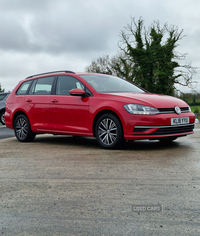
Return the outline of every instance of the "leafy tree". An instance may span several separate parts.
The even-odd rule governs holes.
[[[106,55],[101,57],[100,57],[96,60],[97,61],[93,60],[90,66],[86,67],[86,72],[102,73],[109,74],[113,74],[114,72],[112,70],[111,64],[111,60],[109,56],[110,55]]]
[[[92,72],[112,74],[126,79],[132,81],[140,86],[153,93],[158,93],[163,94],[174,95],[175,91],[175,85],[178,84],[184,86],[192,87],[192,78],[195,73],[196,75],[196,69],[189,64],[182,65],[177,62],[186,58],[186,54],[180,54],[175,51],[179,41],[183,38],[183,31],[174,26],[169,26],[166,24],[161,28],[158,21],[153,23],[148,30],[144,27],[144,21],[140,18],[137,23],[132,17],[131,22],[120,33],[121,39],[119,46],[121,52],[111,58],[108,55],[100,57],[95,61],[94,59],[91,65],[85,68],[87,72]]]
[[[0,92],[4,92],[5,90],[4,88],[3,90],[0,83]]]
[[[132,65],[127,59],[125,55],[121,54],[111,57],[110,59],[109,55],[104,55],[100,57],[96,60],[93,60],[90,66],[88,66],[85,68],[86,72],[103,73],[107,74],[114,75],[124,78],[132,78],[133,81],[132,69],[131,67]]]
[[[133,64],[131,62],[124,53],[120,53],[115,56],[112,57],[111,62],[111,67],[114,73],[112,74],[119,76],[119,77],[128,79],[132,81],[133,81],[134,76],[133,73]]]
[[[188,64],[186,65],[181,65],[176,61],[185,59],[186,54],[180,54],[174,51],[177,46],[178,46],[177,42],[183,38],[183,30],[179,31],[177,27],[173,26],[168,26],[166,23],[161,29],[159,22],[154,22],[147,31],[144,25],[144,21],[140,18],[137,23],[133,18],[131,24],[128,24],[122,32],[121,30],[121,42],[119,45],[120,48],[132,64],[134,78],[133,79],[135,83],[148,90],[151,92],[164,94],[173,95],[175,88],[175,84],[179,84],[185,86],[192,86],[192,76],[196,73],[195,68]],[[131,80],[133,78],[126,78]]]

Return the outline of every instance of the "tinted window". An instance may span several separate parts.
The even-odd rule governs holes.
[[[44,77],[46,78],[42,78],[35,80],[31,86],[29,93],[29,94],[40,95],[50,95],[51,93],[53,83],[54,79],[54,77]]]
[[[0,94],[0,101],[1,101],[5,98],[6,94]]]
[[[81,77],[87,81],[97,92],[104,93],[110,93],[127,92],[140,93],[144,93],[144,91],[133,84],[125,80],[114,76],[104,75],[81,75]]]
[[[19,95],[25,95],[26,94],[30,84],[32,83],[32,80],[28,81],[27,81],[22,84],[18,90],[16,94]]]
[[[57,95],[69,95],[69,91],[70,91],[75,88],[79,88],[85,90],[85,86],[77,79],[71,76],[59,76],[57,81],[56,92]]]
[[[31,94],[34,94],[35,88],[35,86],[37,82],[37,80],[34,80],[30,88],[29,93],[29,94],[33,95]]]

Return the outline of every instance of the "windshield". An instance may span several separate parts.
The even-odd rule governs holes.
[[[0,94],[0,101],[2,101],[5,97],[7,94]]]
[[[144,91],[133,84],[125,80],[118,77],[107,75],[97,75],[91,74],[93,75],[80,75],[80,77],[81,77],[93,87],[97,92],[102,93],[118,93],[125,92],[140,93],[144,93]]]

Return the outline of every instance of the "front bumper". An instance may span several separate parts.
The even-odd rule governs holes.
[[[193,113],[189,112],[190,113],[184,113],[180,115],[174,114],[163,114],[148,116],[136,116],[132,115],[131,119],[128,120],[125,126],[124,138],[127,140],[131,140],[152,139],[158,139],[166,137],[178,137],[188,135],[193,133],[194,125],[195,121],[195,117]],[[171,118],[179,118],[182,117],[189,117],[189,124],[171,125]]]

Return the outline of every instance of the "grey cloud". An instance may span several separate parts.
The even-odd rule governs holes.
[[[18,20],[11,16],[9,17],[3,17],[1,18],[0,29],[1,36],[0,39],[0,48],[4,51],[23,51],[29,48],[29,50],[35,46],[29,42],[29,38],[27,33],[23,27]]]
[[[0,9],[4,11],[11,11],[18,12],[16,11],[24,12],[38,11],[46,9],[51,1],[47,0],[16,0],[12,1],[6,0],[1,0],[0,3]]]
[[[200,16],[198,12],[200,4],[193,0],[184,0],[186,1],[174,0],[163,1],[157,0],[142,0],[138,1],[128,0],[123,1],[117,0],[39,0],[0,0],[0,50],[1,54],[0,63],[0,75],[4,78],[3,82],[18,79],[20,74],[24,74],[24,70],[26,70],[26,75],[43,71],[62,68],[83,71],[89,63],[100,55],[106,54],[113,55],[117,53],[118,49],[117,42],[120,40],[119,35],[120,30],[130,22],[130,16],[135,17],[136,21],[142,15],[147,28],[154,20],[159,20],[161,25],[167,22],[184,29],[184,33],[188,36],[182,40],[177,50],[182,53],[188,53],[188,60],[198,66],[200,63],[200,59],[198,55],[199,47],[200,27],[198,24]],[[6,79],[9,73],[9,80]],[[0,76],[0,83],[3,80]]]
[[[117,26],[116,22],[110,19],[111,13],[110,15],[106,14],[107,9],[103,9],[100,5],[98,10],[96,6],[85,4],[88,2],[77,1],[77,7],[74,6],[74,1],[62,1],[52,1],[42,13],[37,7],[38,0],[34,6],[35,11],[33,12],[31,0],[26,2],[30,4],[26,4],[21,8],[17,9],[21,11],[21,15],[19,18],[19,11],[15,16],[12,10],[16,4],[7,10],[11,10],[7,14],[13,15],[11,20],[6,17],[2,20],[6,23],[0,26],[0,30],[3,35],[0,40],[0,47],[4,50],[21,50],[29,52],[40,52],[59,53],[77,51],[82,52],[90,50],[100,51],[105,49],[109,46],[107,43],[112,34],[113,30],[116,30]],[[29,19],[28,24],[24,25],[26,19]],[[25,2],[18,0],[19,5]],[[105,10],[105,15],[101,15],[103,10]],[[14,30],[14,37],[11,37],[11,35]],[[45,4],[42,4],[43,8],[47,1],[45,1]],[[28,11],[24,11],[26,7]],[[4,5],[5,1],[3,1]]]

